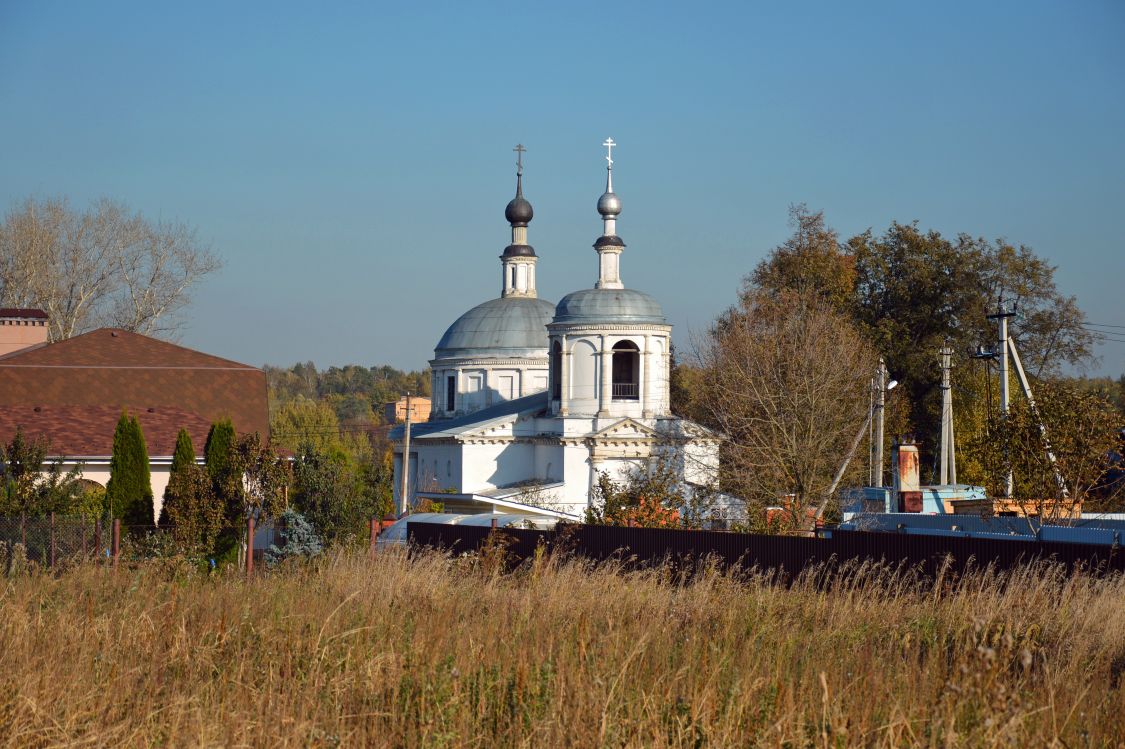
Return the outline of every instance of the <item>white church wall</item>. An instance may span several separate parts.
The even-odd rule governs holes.
[[[509,361],[499,364],[491,364],[484,360],[468,361],[457,366],[441,365],[438,359],[430,362],[435,371],[432,379],[434,404],[432,419],[466,415],[498,403],[522,397],[547,390],[548,364],[545,358],[514,364]],[[455,377],[455,389],[453,407],[449,406],[447,396],[448,376]]]
[[[579,339],[571,344],[569,388],[569,394],[563,393],[571,414],[593,414],[597,412],[599,404],[600,364],[596,343],[586,339]]]
[[[538,478],[534,474],[535,460],[534,445],[529,443],[506,442],[493,444],[468,444],[463,446],[463,465],[461,490],[465,492],[480,492]]]
[[[670,377],[669,361],[662,338],[655,337],[650,339],[650,353],[648,357],[653,376],[648,378],[649,398],[651,405],[648,410],[655,414],[667,414],[670,410],[668,381]]]

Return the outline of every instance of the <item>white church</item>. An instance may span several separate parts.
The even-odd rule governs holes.
[[[522,146],[518,146],[516,194],[504,213],[511,226],[511,242],[501,254],[501,295],[469,309],[448,328],[436,346],[432,365],[432,413],[429,421],[411,425],[408,439],[403,425],[393,430],[396,507],[411,506],[424,497],[442,503],[453,512],[532,512],[579,520],[588,506],[599,472],[618,480],[659,457],[670,460],[685,488],[716,485],[719,461],[719,437],[698,424],[672,416],[670,409],[670,326],[655,298],[622,283],[621,260],[625,245],[615,229],[622,202],[613,191],[613,139],[607,139],[607,188],[596,204],[604,229],[594,244],[599,270],[595,287],[571,292],[555,305],[538,297],[536,288],[537,256],[526,235],[534,213],[522,190]],[[408,443],[406,504],[402,502],[403,449]]]

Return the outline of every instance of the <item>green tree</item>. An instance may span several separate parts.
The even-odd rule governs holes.
[[[260,522],[278,516],[284,511],[289,477],[288,470],[272,449],[262,443],[260,435],[253,433],[238,440],[231,459],[232,471],[240,480],[238,497],[242,504],[228,508],[228,523],[240,525],[251,514]]]
[[[229,475],[231,455],[236,441],[236,434],[232,422],[227,418],[213,423],[209,431],[204,450],[205,462],[208,473],[215,481],[223,480]]]
[[[123,412],[115,430],[109,480],[106,491],[106,501],[112,517],[122,519],[127,525],[152,525],[154,521],[153,499],[148,454],[142,430],[137,419]]]
[[[195,456],[193,444],[190,434],[185,429],[181,428],[178,433],[172,461],[170,469],[170,473],[174,474],[182,470],[189,465],[195,465]]]
[[[29,440],[18,426],[11,442],[7,444],[0,444],[0,515],[15,515],[23,513],[34,515],[43,515],[52,512],[71,513],[80,502],[82,493],[80,482],[81,468],[76,467],[67,472],[62,472],[62,460],[57,460],[47,463],[49,446],[44,440]]]
[[[215,497],[212,480],[204,467],[189,462],[170,475],[163,512],[164,523],[170,528],[177,545],[183,552],[192,555],[208,555],[213,553],[225,523],[224,505]]]
[[[388,502],[384,492],[372,491],[342,455],[330,455],[310,449],[302,451],[294,466],[295,504],[303,515],[313,524],[325,541],[331,544],[347,543],[362,535],[371,516],[386,514]]]
[[[1104,480],[1111,469],[1110,454],[1119,447],[1121,417],[1114,405],[1101,395],[1083,390],[1064,380],[1042,380],[1033,382],[1036,408],[1020,395],[1015,396],[1006,420],[994,411],[982,430],[966,436],[967,447],[982,458],[986,486],[992,496],[1003,496],[1007,467],[1010,463],[1013,476],[1013,497],[1022,504],[1047,516],[1058,510],[1096,500],[1090,509],[1117,510],[1122,505],[1124,485],[1106,493]],[[1043,502],[1063,499],[1055,475],[1056,467],[1066,486],[1068,501]],[[1049,459],[1041,423],[1056,460],[1054,466]]]
[[[335,453],[343,451],[338,418],[334,409],[326,403],[313,400],[303,397],[299,397],[277,408],[271,420],[271,439],[274,444],[294,452],[307,448],[323,453]]]
[[[164,493],[161,520],[168,518],[170,505],[180,502],[181,507],[176,509],[176,514],[181,517],[186,510],[182,501],[182,490],[176,488],[179,484],[177,478],[191,469],[196,468],[194,449],[190,435],[185,429],[181,428],[178,433],[169,475],[169,481]]]

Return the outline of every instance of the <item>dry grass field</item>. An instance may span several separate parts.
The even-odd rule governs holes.
[[[1125,580],[1070,577],[1042,568],[1005,576],[979,574],[956,585],[925,586],[877,569],[856,570],[830,589],[808,580],[784,588],[759,575],[733,576],[705,570],[684,583],[665,571],[634,572],[543,558],[505,575],[480,562],[388,553],[373,561],[350,554],[259,576],[249,584],[239,577],[191,577],[156,563],[115,572],[89,567],[0,581],[0,744],[14,746],[234,746],[579,747],[1122,746],[1125,717]]]

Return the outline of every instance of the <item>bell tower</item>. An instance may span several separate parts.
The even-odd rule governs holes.
[[[526,149],[521,143],[513,149],[517,154],[517,178],[516,195],[508,204],[505,210],[505,217],[512,227],[511,244],[507,246],[500,257],[502,265],[502,276],[501,297],[512,296],[530,298],[537,298],[536,281],[536,272],[537,256],[533,247],[527,244],[527,228],[534,215],[533,207],[524,197],[522,189],[522,156]]]

